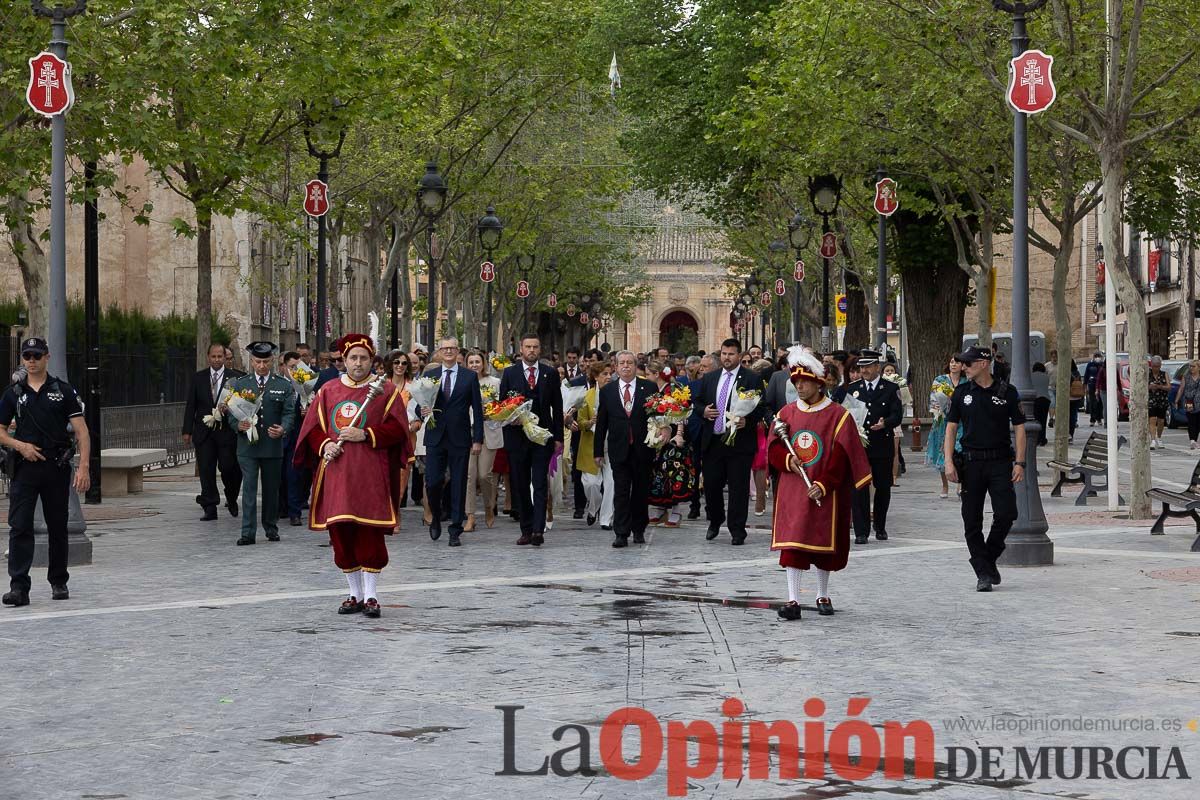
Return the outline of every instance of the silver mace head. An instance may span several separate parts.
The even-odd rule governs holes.
[[[385,376],[381,375],[375,378],[368,386],[368,396],[375,396],[379,394],[383,391],[384,385],[387,380]]]
[[[787,424],[783,420],[776,418],[772,425],[772,429],[778,438],[786,438],[789,434],[789,429]]]

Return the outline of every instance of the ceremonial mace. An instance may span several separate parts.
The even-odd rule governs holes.
[[[788,426],[783,420],[776,418],[772,426],[772,429],[776,436],[784,442],[789,452],[796,460],[800,470],[800,474],[809,489],[813,488],[813,484],[804,468],[801,460],[792,445],[789,436],[790,432]],[[813,498],[817,505],[821,507],[821,502],[819,498]]]
[[[382,394],[384,386],[387,381],[386,376],[380,375],[368,385],[368,389],[366,397],[353,418],[346,428],[353,428],[363,416],[368,406],[372,399]],[[340,442],[335,442],[334,447],[340,453],[342,448]],[[330,463],[333,459],[327,455],[324,459]]]

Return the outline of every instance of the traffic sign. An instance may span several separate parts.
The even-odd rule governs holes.
[[[794,280],[797,282],[803,282],[805,275],[805,262],[802,260],[796,260],[794,267]]]
[[[586,325],[589,320],[589,316],[587,312],[580,312],[580,323]]]
[[[1053,81],[1052,70],[1054,58],[1038,49],[1031,49],[1010,60],[1010,79],[1007,94],[1007,101],[1014,110],[1026,114],[1034,114],[1044,111],[1050,107],[1056,98],[1056,89]]]
[[[64,113],[69,110],[74,101],[70,64],[51,52],[44,51],[29,59],[30,76],[26,94],[26,100],[32,110],[42,116],[51,117]]]
[[[820,249],[820,255],[824,258],[834,258],[837,253],[837,243],[836,234],[831,231],[823,234]]]
[[[835,315],[837,327],[844,328],[846,324],[846,318],[848,306],[847,298],[845,294],[838,294],[836,300],[836,313]]]
[[[567,310],[567,315],[572,318],[576,313],[577,310],[575,305],[573,303],[568,305]]]
[[[317,218],[324,216],[329,211],[328,192],[328,187],[326,183],[318,179],[312,179],[305,186],[304,209],[309,216]]]
[[[529,283],[525,280],[521,280],[517,282],[516,291],[517,298],[527,298],[530,294]]]
[[[773,299],[772,294],[769,290],[763,290],[760,296],[760,301],[761,305],[765,307],[771,305]]]
[[[785,295],[786,291],[786,286],[785,282],[782,278],[778,278],[775,282],[774,292],[777,296],[781,296]]]
[[[493,263],[489,261],[485,261],[481,264],[480,271],[480,279],[482,282],[489,283],[493,282],[495,278],[495,267]]]
[[[548,307],[553,309],[557,307],[557,294],[552,292],[548,295],[547,302]]]
[[[878,215],[889,217],[897,210],[899,205],[897,191],[898,185],[892,178],[884,177],[875,184],[876,190],[874,202],[874,207]]]

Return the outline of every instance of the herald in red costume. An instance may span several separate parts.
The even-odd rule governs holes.
[[[295,463],[299,466],[307,465],[315,470],[310,505],[309,528],[329,532],[335,563],[346,574],[352,592],[342,611],[377,611],[374,595],[377,574],[389,563],[384,536],[397,526],[396,501],[389,476],[395,465],[404,465],[409,457],[409,434],[405,404],[399,390],[387,382],[383,392],[372,399],[354,427],[364,430],[364,441],[343,441],[338,456],[330,461],[322,457],[327,446],[332,447],[366,401],[369,383],[375,378],[369,373],[358,383],[347,374],[322,386],[310,405],[297,440]],[[367,336],[351,333],[334,344],[347,360],[354,349],[365,350],[372,358],[375,350]]]
[[[788,573],[789,603],[778,611],[782,619],[800,619],[800,571],[815,568],[818,579],[817,609],[822,616],[834,613],[828,590],[829,573],[846,567],[850,546],[851,502],[854,491],[871,483],[871,471],[857,426],[848,410],[824,396],[824,365],[809,349],[799,345],[789,350],[790,375],[800,399],[780,409],[768,439],[768,459],[781,475],[775,502],[771,548],[780,552],[780,564]],[[800,474],[796,465],[803,467],[804,475]]]

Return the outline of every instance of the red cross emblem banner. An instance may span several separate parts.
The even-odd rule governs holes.
[[[71,68],[69,63],[50,52],[44,51],[29,59],[30,75],[26,95],[27,102],[34,112],[46,117],[52,117],[67,112],[74,102],[74,94],[71,82]]]
[[[897,193],[898,185],[893,179],[884,177],[875,184],[876,191],[874,202],[875,211],[881,216],[888,217],[895,213],[899,206]]]
[[[318,179],[312,179],[305,186],[304,209],[309,216],[316,218],[324,216],[329,211],[328,192],[328,187],[326,183]]]
[[[1010,61],[1010,79],[1007,94],[1007,100],[1011,107],[1018,112],[1026,114],[1035,114],[1044,111],[1050,107],[1056,98],[1056,90],[1053,80],[1052,71],[1054,58],[1040,50],[1030,49]]]

